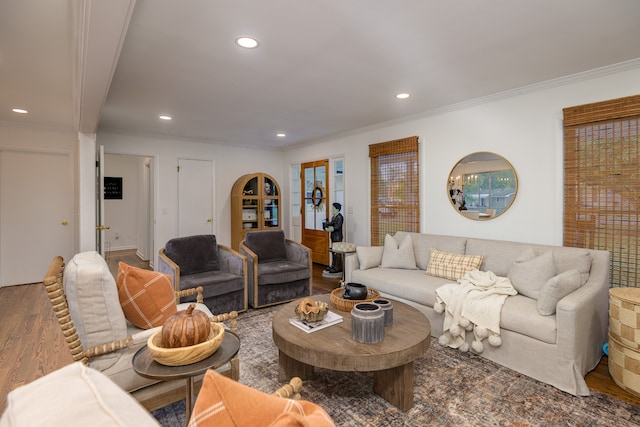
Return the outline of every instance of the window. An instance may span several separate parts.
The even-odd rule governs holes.
[[[640,223],[639,219],[640,211],[640,95],[564,109],[564,167],[565,171],[564,186],[565,203],[564,210],[564,242],[566,246],[583,247],[607,250],[611,253],[611,282],[613,286],[634,287],[640,286]]]
[[[371,160],[371,245],[383,245],[385,234],[393,234],[397,231],[406,231],[419,232],[419,178],[418,155],[418,136],[369,145],[369,156]]]

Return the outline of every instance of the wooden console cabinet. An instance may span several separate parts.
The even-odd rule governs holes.
[[[280,188],[275,179],[266,173],[254,173],[245,175],[237,179],[232,188],[231,195],[231,239],[232,247],[237,250],[247,232],[260,230],[281,228],[281,220],[280,211],[281,207]]]

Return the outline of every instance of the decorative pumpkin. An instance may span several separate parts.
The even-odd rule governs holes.
[[[210,319],[203,311],[196,309],[196,304],[190,304],[188,308],[177,312],[169,316],[163,324],[162,329],[162,347],[169,348],[185,347],[198,344],[207,340],[210,333]]]

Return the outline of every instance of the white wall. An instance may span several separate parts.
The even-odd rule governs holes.
[[[272,175],[281,186],[288,176],[288,169],[283,166],[281,150],[261,150],[216,143],[115,133],[106,131],[97,133],[97,144],[104,146],[106,154],[122,154],[153,157],[155,170],[154,177],[156,184],[154,188],[155,210],[155,232],[153,258],[157,257],[158,250],[170,239],[176,237],[178,232],[178,186],[177,167],[179,158],[210,160],[214,162],[215,174],[215,207],[216,235],[218,242],[227,245],[231,244],[230,219],[231,204],[230,199],[230,191],[236,179],[247,173],[264,172]],[[286,194],[282,203],[290,203]]]
[[[105,241],[109,243],[110,250],[137,249],[141,225],[140,217],[143,213],[139,202],[144,195],[142,188],[142,173],[144,165],[144,157],[139,157],[116,155],[105,155],[104,177],[122,177],[123,188],[122,199],[104,199],[104,210],[105,214],[104,223],[110,226],[110,229],[105,231]]]
[[[346,205],[344,212],[348,230],[347,240],[360,244],[370,244],[369,221],[369,170],[368,145],[415,135],[420,137],[421,201],[421,231],[430,233],[510,240],[547,244],[562,244],[563,186],[563,155],[562,108],[632,95],[640,93],[640,68],[635,68],[600,71],[537,85],[477,102],[456,106],[445,111],[405,119],[307,145],[286,150],[283,161],[286,166],[306,161],[330,157],[337,153],[343,154],[345,159]],[[463,157],[475,151],[488,151],[500,154],[513,164],[519,179],[518,195],[509,211],[491,221],[472,221],[456,213],[447,199],[447,180],[452,167]],[[288,195],[289,187],[287,182],[284,189]]]

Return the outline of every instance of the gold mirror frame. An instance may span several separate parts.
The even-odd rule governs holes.
[[[452,169],[447,182],[446,194],[452,207],[461,215],[469,219],[483,221],[493,219],[501,215],[511,207],[516,197],[518,188],[518,180],[516,172],[511,163],[502,156],[491,152],[474,152],[460,159]]]

